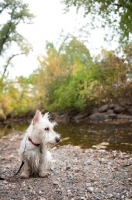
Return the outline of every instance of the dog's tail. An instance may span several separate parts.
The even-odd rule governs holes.
[[[18,170],[13,176],[8,178],[4,178],[0,177],[0,180],[11,180],[9,179],[13,178],[20,173],[22,166],[23,168],[24,162],[23,160]]]

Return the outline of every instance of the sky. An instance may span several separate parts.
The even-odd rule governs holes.
[[[88,18],[84,19],[83,16],[83,11],[76,15],[76,11],[73,6],[68,13],[64,14],[64,9],[63,11],[64,5],[60,4],[60,0],[23,0],[24,3],[28,3],[30,11],[36,16],[33,20],[33,24],[23,24],[19,25],[18,29],[19,33],[23,35],[33,46],[33,51],[27,56],[18,56],[14,58],[13,63],[13,67],[9,67],[10,74],[10,78],[14,78],[16,76],[20,76],[22,75],[28,77],[37,67],[38,69],[39,64],[36,57],[40,54],[45,54],[45,44],[47,40],[56,44],[59,42],[59,36],[62,30],[63,30],[65,34],[69,33],[76,36],[78,32],[77,30],[87,23]],[[99,53],[102,46],[109,49],[114,49],[116,45],[114,44],[105,44],[103,37],[105,32],[109,32],[109,29],[103,30],[99,29],[91,30],[88,29],[88,34],[86,39],[88,47],[90,51],[91,55],[96,55]],[[98,26],[102,22],[98,21]]]

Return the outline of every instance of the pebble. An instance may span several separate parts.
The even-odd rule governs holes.
[[[94,188],[93,187],[89,187],[86,189],[90,192],[93,192],[94,190]]]
[[[130,154],[114,151],[108,152],[105,150],[100,150],[86,149],[85,151],[78,147],[74,147],[69,145],[58,148],[56,148],[52,151],[54,159],[58,160],[53,164],[55,165],[54,169],[47,178],[32,177],[23,180],[18,177],[14,182],[0,181],[1,200],[19,199],[32,200],[73,200],[104,200],[108,199],[113,200],[117,199],[122,200],[132,200],[131,196],[131,192],[132,181],[131,177],[132,167],[132,155]],[[14,141],[10,141],[10,143],[1,143],[0,148],[6,149],[8,145],[8,151],[2,151],[2,154],[0,158],[0,172],[4,172],[3,176],[11,175],[12,172],[9,169],[16,171],[19,163],[16,150],[18,142],[17,141],[18,138],[14,138]],[[12,153],[12,161],[5,159],[1,159],[7,155],[11,145],[16,145]]]
[[[66,166],[66,170],[68,170],[72,168],[70,166]]]

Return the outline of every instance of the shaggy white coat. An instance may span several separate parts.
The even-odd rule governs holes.
[[[60,136],[53,129],[56,124],[55,122],[50,122],[49,119],[48,113],[46,113],[43,117],[39,110],[37,110],[35,115],[29,127],[26,132],[25,136],[21,142],[19,152],[21,162],[22,161],[24,161],[24,165],[22,169],[21,177],[23,178],[27,178],[32,174],[39,174],[40,177],[45,177],[49,174],[45,171],[48,167],[52,167],[52,158],[51,154],[47,149],[48,144],[54,145],[58,143],[60,140]],[[31,143],[28,138],[30,138],[35,144],[39,144],[39,146],[36,146]]]

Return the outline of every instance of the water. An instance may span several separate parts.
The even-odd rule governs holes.
[[[62,133],[62,138],[65,138],[61,145],[70,144],[80,146],[83,148],[91,148],[96,145],[98,145],[104,142],[109,144],[106,146],[106,150],[118,150],[126,152],[131,152],[132,154],[132,125],[130,124],[68,124],[68,127],[65,123],[65,125],[60,125],[56,128],[58,129],[57,131],[61,133]]]
[[[95,148],[98,148],[100,143],[104,142],[108,145],[102,145],[104,146],[100,148],[104,148],[107,150],[119,150],[123,152],[131,152],[132,154],[132,125],[131,123],[119,124],[104,124],[96,123],[98,124],[93,123],[85,124],[75,124],[71,123],[73,124],[59,124],[54,130],[61,134],[62,141],[59,145],[65,145],[70,144],[82,147],[83,148],[93,148],[93,146],[98,146]],[[17,131],[24,132],[28,126],[27,124],[20,125],[18,124],[13,124],[13,126]],[[12,131],[9,127],[5,127],[0,129],[0,137],[1,137],[8,134],[12,132]]]

